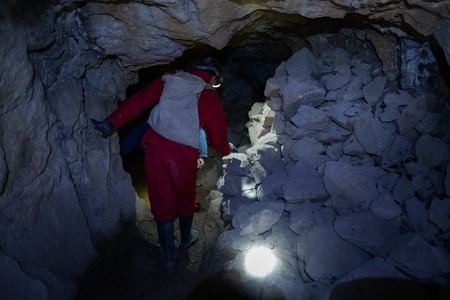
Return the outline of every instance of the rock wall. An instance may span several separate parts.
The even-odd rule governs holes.
[[[48,19],[34,18],[40,11],[21,10],[14,6],[9,7],[3,2],[0,6],[1,15],[0,26],[2,41],[0,48],[2,59],[0,70],[0,266],[0,299],[71,299],[78,293],[78,285],[84,277],[89,267],[125,224],[133,222],[135,212],[134,205],[135,195],[129,176],[123,171],[120,159],[117,138],[103,140],[89,125],[89,118],[101,118],[115,107],[114,99],[125,91],[127,84],[123,70],[114,62],[95,58],[95,54],[77,30],[78,17],[76,12],[62,13],[54,24],[56,9],[42,12]],[[54,29],[49,31],[41,21],[46,19]]]
[[[251,120],[247,125],[252,145],[224,158],[224,174],[218,184],[223,195],[222,216],[232,227],[218,238],[210,274],[236,273],[232,282],[237,290],[250,297],[261,294],[261,299],[272,299],[275,294],[286,299],[337,299],[341,289],[348,293],[353,289],[344,285],[354,281],[358,293],[392,299],[395,292],[386,287],[394,283],[400,290],[407,282],[411,293],[423,293],[425,288],[408,282],[434,284],[434,290],[425,290],[424,298],[444,299],[450,290],[450,283],[446,275],[450,270],[449,240],[450,226],[450,125],[448,99],[417,82],[413,89],[388,82],[375,55],[364,51],[365,32],[344,29],[337,35],[310,36],[311,49],[303,48],[278,67],[273,77],[266,82],[266,103],[256,103],[249,114]],[[278,263],[274,271],[263,280],[248,275],[243,267],[245,254],[257,245],[267,247],[276,254]],[[385,282],[357,283],[369,278]],[[407,69],[399,69],[399,73],[411,75]],[[348,46],[346,51],[336,41]],[[215,285],[211,289],[221,288]]]

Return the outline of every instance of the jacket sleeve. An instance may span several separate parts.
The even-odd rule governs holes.
[[[147,87],[138,92],[129,98],[113,112],[107,118],[116,128],[120,128],[123,125],[131,120],[136,117],[145,110],[154,105],[158,102],[161,95],[164,87],[164,83],[161,79],[160,77],[154,81]]]
[[[208,148],[206,134],[203,128],[200,128],[200,157],[205,158],[209,157],[208,156]]]
[[[228,131],[225,115],[218,95],[216,91],[211,89],[205,89],[201,95],[199,101],[199,115],[201,124],[199,125],[204,127],[209,144],[213,148],[221,154],[226,155],[230,154],[231,150],[227,137]]]

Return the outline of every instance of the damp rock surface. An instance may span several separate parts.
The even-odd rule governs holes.
[[[255,186],[256,197],[245,200],[243,188],[239,194],[235,186],[240,180],[227,181],[227,163],[232,162],[235,167],[238,162],[224,158],[225,168],[221,189],[228,204],[238,206],[234,210],[223,212],[239,233],[226,243],[221,243],[222,235],[216,245],[215,259],[223,263],[211,273],[221,270],[232,271],[234,267],[245,273],[234,262],[250,248],[263,245],[274,252],[279,258],[276,272],[301,279],[297,284],[301,285],[311,299],[334,299],[333,295],[352,290],[351,284],[361,284],[369,290],[382,282],[418,290],[427,289],[429,284],[433,285],[421,299],[436,295],[437,299],[444,299],[450,289],[447,276],[450,260],[448,237],[449,196],[445,186],[450,158],[448,134],[442,134],[450,129],[449,113],[445,97],[423,85],[414,91],[387,81],[377,68],[379,59],[374,55],[370,61],[342,60],[339,65],[327,62],[328,68],[338,70],[345,64],[352,69],[366,69],[372,78],[358,84],[361,94],[349,88],[359,75],[350,74],[348,79],[334,78],[342,83],[336,86],[329,83],[330,75],[321,75],[314,88],[326,90],[321,96],[315,92],[317,101],[309,101],[311,94],[285,92],[286,87],[298,81],[310,84],[311,77],[303,71],[296,73],[298,54],[315,61],[314,65],[322,65],[326,56],[317,49],[322,49],[319,39],[313,39],[320,45],[302,49],[281,65],[275,74],[268,82],[266,105],[274,110],[271,132],[276,134],[278,143],[261,149],[261,134],[255,143],[259,149],[258,153],[262,158],[266,149],[279,156],[278,167],[285,166],[285,171],[270,172],[276,167],[266,164]],[[260,217],[276,214],[277,210],[267,213],[268,203],[286,202],[284,212],[276,223],[270,216],[266,220],[266,232],[248,229],[257,227],[264,221]],[[287,299],[294,299],[292,286],[281,284],[282,280],[274,274],[273,282]],[[425,131],[417,131],[427,116],[441,120],[437,128],[431,126]],[[295,249],[290,243],[276,243],[281,237],[280,225],[290,231],[291,240],[296,243]],[[241,155],[242,165],[251,170],[253,161]],[[270,102],[281,98],[281,102],[287,101],[288,105],[271,106]],[[440,107],[440,112],[436,112],[428,106],[432,102]],[[255,154],[251,145],[244,153],[250,157]],[[283,181],[273,178],[274,174],[283,174]],[[233,194],[227,193],[228,184],[233,185]],[[292,269],[291,261],[298,261],[297,268]],[[251,212],[245,219],[241,215],[243,211]],[[429,101],[427,105],[419,105],[425,98]],[[343,57],[356,57],[356,53],[350,53]],[[239,175],[243,178],[252,176],[248,173]],[[318,72],[313,68],[307,68],[310,73]],[[347,92],[359,97],[346,97]],[[243,285],[247,278],[236,282]],[[332,135],[333,139],[318,138]],[[347,30],[348,44],[352,43]],[[254,118],[253,122],[266,122]]]

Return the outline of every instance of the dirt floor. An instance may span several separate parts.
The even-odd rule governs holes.
[[[148,299],[186,299],[189,293],[195,286],[201,282],[206,271],[208,258],[208,253],[212,248],[218,236],[223,229],[223,226],[219,218],[218,207],[221,199],[219,193],[212,191],[205,191],[200,188],[198,190],[198,200],[200,203],[200,210],[194,216],[193,228],[198,229],[200,233],[198,242],[178,259],[176,271],[169,274],[164,270],[158,247],[157,252],[155,265],[153,283],[148,295]],[[158,241],[156,229],[156,225],[150,213],[147,204],[141,202],[141,207],[137,209],[143,214],[138,217],[137,228],[140,236],[149,242],[148,243],[157,247]],[[175,225],[176,246],[179,240],[178,224],[176,220]]]
[[[167,300],[186,299],[191,291],[203,280],[207,270],[210,253],[218,236],[223,230],[223,224],[220,219],[219,208],[221,200],[221,194],[210,187],[206,188],[199,182],[197,188],[197,199],[200,204],[200,210],[194,214],[193,228],[197,229],[200,233],[198,242],[179,258],[175,272],[168,274],[163,267],[155,223],[151,214],[147,194],[142,159],[138,153],[128,159],[124,159],[124,169],[130,173],[137,193],[136,208],[136,224],[122,232],[116,242],[110,246],[103,258],[95,267],[95,271],[87,284],[88,288],[82,292],[78,299],[106,299],[110,300],[121,299],[150,299],[155,300],[162,299]],[[178,245],[179,238],[178,223],[175,222],[176,245]],[[198,177],[202,177],[201,170]]]

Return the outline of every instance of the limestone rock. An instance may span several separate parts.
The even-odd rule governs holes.
[[[296,242],[297,238],[296,233],[291,230],[289,225],[292,218],[288,218],[286,210],[277,222],[278,223],[273,224],[272,229],[266,239],[267,246],[275,247],[277,252],[287,259],[290,260],[296,257]],[[296,266],[296,262],[292,265]],[[291,274],[295,276],[297,274]]]
[[[393,219],[401,215],[402,209],[394,200],[393,196],[389,193],[383,190],[378,196],[372,203],[370,206],[370,210],[373,214],[373,215],[382,220],[388,220]]]
[[[258,199],[262,202],[267,202],[282,198],[283,194],[283,188],[284,182],[288,179],[286,172],[275,172],[268,175],[257,188],[257,193]]]
[[[391,221],[383,221],[376,218],[368,211],[365,212],[343,216],[338,216],[335,221],[334,226],[335,230],[340,237],[345,240],[374,255],[376,254],[378,250],[386,244],[390,240],[400,234],[400,223]]]
[[[408,219],[408,224],[412,229],[412,230],[420,235],[425,239],[429,241],[435,238],[432,236],[436,234],[436,228],[429,222],[428,215],[428,211],[425,206],[425,203],[416,198],[411,198],[404,203],[405,208]]]
[[[316,217],[326,215],[322,212],[324,211],[323,205],[319,202],[313,203],[308,200],[300,204],[292,205],[293,209],[290,213],[289,221],[289,228],[295,233],[300,236],[304,235],[317,225],[322,225],[327,223],[322,221],[324,220]]]
[[[349,65],[343,65],[343,64],[337,66],[337,70],[331,74],[326,75],[322,77],[321,77],[320,81],[325,87],[328,91],[334,91],[339,89],[345,86],[352,79]]]
[[[223,161],[225,166],[225,170],[227,174],[234,175],[247,175],[248,172],[251,167],[251,165],[246,155],[241,153],[231,153],[231,154],[225,157],[223,157]]]
[[[450,220],[449,216],[450,212],[450,199],[448,198],[442,200],[440,199],[434,198],[431,203],[429,210],[429,220],[433,223],[437,225],[443,232],[449,232],[450,230]]]
[[[273,201],[273,202],[249,205],[241,205],[239,210],[236,214],[233,219],[233,227],[239,229],[240,235],[245,235],[253,233],[261,234],[271,229],[273,225],[279,220],[284,209],[285,205],[283,201]]]
[[[396,37],[391,34],[380,34],[374,31],[369,31],[366,35],[367,39],[371,41],[374,46],[378,56],[383,64],[383,71],[388,81],[392,81],[396,80],[399,75],[399,66],[397,49],[396,44],[397,44]]]
[[[322,130],[328,122],[328,118],[325,113],[318,109],[316,109],[308,105],[300,105],[294,117],[291,118],[291,120],[298,128],[316,131]]]
[[[383,123],[374,117],[369,110],[359,116],[360,120],[356,123],[354,128],[356,136],[361,144],[364,148],[367,153],[376,155],[381,156],[389,149],[394,139],[395,135],[395,129],[393,124],[389,123]]]
[[[292,212],[291,213],[290,222],[290,226],[289,226],[292,231],[298,235],[301,236],[308,232],[312,230],[313,227],[317,225],[312,215],[310,210],[306,210],[302,207],[301,209],[298,209]]]
[[[421,122],[425,117],[427,113],[426,105],[427,107],[426,97],[419,97],[408,103],[402,110],[401,108],[401,113],[399,117],[395,120],[399,134],[404,135],[411,135],[415,136],[415,133],[409,133],[414,130]]]
[[[350,136],[352,132],[343,128],[335,123],[333,122],[328,122],[325,127],[324,130],[319,131],[316,135],[317,140],[324,144],[329,144],[343,142]]]
[[[311,157],[318,155],[323,155],[326,149],[324,145],[313,138],[309,137],[306,137],[297,141],[296,141],[294,145],[289,149],[289,155],[293,161],[299,161],[297,160],[307,161],[311,159]]]
[[[375,182],[372,178],[369,178],[364,170],[352,166],[345,163],[337,162],[327,162],[325,168],[324,176],[323,180],[325,188],[330,195],[333,203],[333,206],[339,214],[345,214],[365,211],[369,209],[371,203],[376,199],[378,194]]]
[[[218,180],[218,185],[219,191],[225,194],[232,196],[236,196],[241,195],[243,191],[256,189],[256,184],[253,179],[247,176],[242,176],[236,175],[226,174]]]
[[[299,259],[305,263],[305,272],[314,280],[326,284],[331,282],[334,278],[338,278],[344,275],[351,270],[359,266],[370,259],[370,256],[364,251],[343,240],[330,228],[326,226],[319,226],[314,228],[298,240],[297,247],[297,254]],[[335,250],[340,249],[339,252]]]
[[[318,201],[328,199],[329,195],[325,189],[323,182],[321,177],[317,177],[309,176],[310,177],[290,178],[283,186],[283,197],[287,202],[292,203],[301,203],[307,200],[314,201]]]
[[[347,102],[343,102],[345,103],[337,103],[329,104],[323,107],[322,110],[326,113],[328,117],[342,127],[348,130],[352,130],[354,128],[353,127],[350,121],[348,112],[353,108],[355,107],[355,104]],[[357,116],[357,114],[353,114],[350,116]]]
[[[223,199],[220,204],[220,208],[221,216],[224,222],[228,223],[232,223],[231,222],[233,218],[239,210],[240,206],[243,205],[248,204],[249,200],[248,198],[242,195],[232,196],[228,195],[224,195]]]
[[[435,167],[441,164],[450,160],[450,146],[446,143],[440,139],[433,137],[429,135],[423,135],[418,140],[415,145],[415,151],[418,162],[422,163],[430,167]]]
[[[414,190],[415,188],[407,177],[408,176],[401,176],[396,182],[393,192],[393,196],[395,201],[400,204],[402,204],[407,200],[413,197],[414,197]]]
[[[448,270],[450,266],[450,254],[442,252],[437,248],[430,245],[417,235],[412,233],[404,235],[401,239],[399,239],[395,242],[395,246],[392,247],[386,260],[389,263],[393,265],[412,277],[420,279],[429,278],[438,275],[444,270]]]
[[[256,184],[260,184],[268,175],[268,171],[262,167],[260,163],[258,162],[256,162],[250,167],[249,172],[251,175]]]
[[[265,144],[261,145],[257,145],[254,147],[249,148],[246,152],[248,156],[249,161],[252,162],[257,160],[263,168],[272,172],[284,171],[285,169],[284,162],[282,161],[279,149],[278,149],[270,145]]]
[[[283,105],[283,110],[286,117],[291,117],[295,115],[299,106],[302,105],[310,105],[314,107],[318,106],[324,102],[324,97],[326,93],[325,88],[316,80],[310,79],[306,81],[291,81],[282,89]]]
[[[298,81],[306,81],[311,78],[311,74],[317,70],[317,65],[316,60],[314,56],[307,47],[302,49],[293,54],[286,62],[285,66],[287,73],[290,78],[294,78]]]
[[[365,101],[370,104],[373,104],[379,101],[384,91],[384,88],[386,83],[386,79],[383,75],[383,77],[378,77],[368,84],[363,88],[363,93]]]
[[[347,154],[348,155],[358,156],[362,156],[367,154],[362,146],[356,137],[356,135],[352,134],[345,142],[342,149],[343,153]]]
[[[394,139],[388,151],[386,151],[384,156],[382,157],[381,162],[382,166],[388,168],[394,166],[398,166],[404,164],[408,161],[412,160],[414,157],[414,141],[398,134]]]

